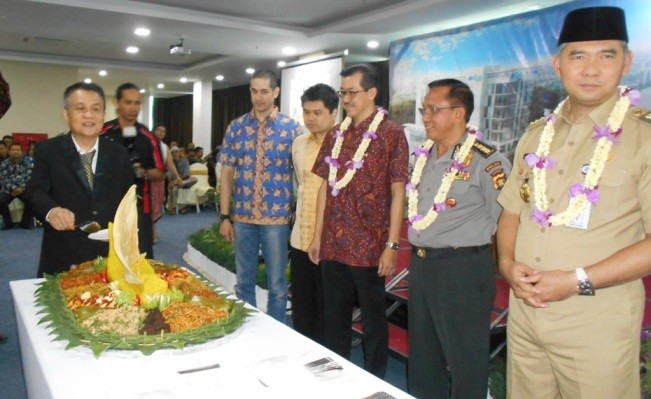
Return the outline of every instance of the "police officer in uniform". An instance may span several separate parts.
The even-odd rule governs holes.
[[[410,182],[407,187],[410,227],[409,237],[414,253],[410,267],[409,330],[410,347],[408,384],[410,393],[418,398],[486,398],[489,358],[489,319],[495,292],[495,264],[490,245],[501,209],[496,200],[510,170],[510,162],[495,149],[480,140],[481,133],[467,125],[474,108],[474,96],[468,85],[455,79],[444,79],[431,82],[420,110],[428,139],[415,153],[416,159]]]
[[[532,124],[519,142],[514,159],[514,171],[497,199],[504,209],[499,220],[497,233],[500,270],[512,287],[507,337],[507,396],[511,398],[640,398],[639,366],[640,332],[644,306],[644,288],[640,278],[651,272],[651,125],[647,112],[635,107],[640,92],[618,86],[631,67],[633,57],[627,45],[628,39],[623,9],[614,7],[590,7],[571,11],[566,17],[552,64],[569,96],[552,116]]]

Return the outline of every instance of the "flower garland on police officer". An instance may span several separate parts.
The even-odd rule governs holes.
[[[407,183],[406,188],[408,201],[408,220],[412,227],[417,230],[423,230],[433,223],[437,218],[439,213],[447,208],[446,202],[447,196],[450,190],[455,177],[458,172],[463,170],[468,166],[464,163],[477,139],[481,138],[482,134],[476,127],[467,125],[468,134],[460,148],[454,156],[453,161],[442,178],[442,182],[435,196],[433,205],[424,216],[418,213],[418,198],[419,192],[418,188],[424,167],[430,154],[430,151],[435,142],[430,139],[427,140],[414,151],[416,158],[410,181]]]

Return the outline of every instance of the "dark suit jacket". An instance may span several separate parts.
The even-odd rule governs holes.
[[[35,162],[31,178],[25,191],[26,200],[39,219],[45,221],[46,214],[54,207],[66,208],[74,213],[76,223],[92,220],[99,222],[102,228],[108,228],[108,222],[113,220],[117,208],[125,193],[134,182],[134,173],[125,148],[107,140],[99,140],[94,185],[95,189],[91,190],[82,166],[81,160],[70,133],[37,144],[35,150]],[[79,230],[69,231],[58,231],[45,223],[38,274],[39,278],[44,273],[57,273],[68,270],[70,266],[108,254],[108,243],[89,239],[87,235]]]

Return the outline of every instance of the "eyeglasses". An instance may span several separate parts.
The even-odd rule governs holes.
[[[358,93],[368,91],[368,89],[364,90],[356,90],[358,91],[351,90],[345,91],[347,90],[341,90],[336,92],[337,94],[340,98],[344,98],[346,95],[350,95],[351,98],[355,98]]]
[[[431,106],[433,107],[418,108],[419,113],[423,116],[428,115],[434,115],[443,110],[447,109],[451,109],[460,108],[460,106],[439,107]]]

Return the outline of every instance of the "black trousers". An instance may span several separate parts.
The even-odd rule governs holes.
[[[290,256],[292,300],[292,318],[293,326],[296,331],[320,344],[324,344],[323,292],[323,284],[321,267],[311,262],[307,253],[301,250],[291,247]]]
[[[413,254],[409,277],[409,336],[410,350],[408,364],[408,385],[410,394],[420,399],[429,398],[454,398],[463,399],[486,398],[489,362],[490,332],[490,316],[495,294],[495,266],[489,246],[479,248],[436,251],[429,252],[425,260]]]
[[[8,206],[15,198],[19,198],[23,201],[24,207],[22,218],[20,225],[26,226],[30,224],[33,216],[31,211],[28,206],[26,201],[22,199],[22,194],[14,198],[11,194],[4,192],[0,192],[0,214],[2,217],[6,226],[12,226],[13,224]]]
[[[364,330],[363,344],[364,354],[364,369],[380,378],[384,378],[387,363],[388,351],[388,326],[385,311],[385,299],[384,278],[377,275],[378,267],[365,267],[351,266],[337,262],[325,260],[321,262],[324,288],[325,346],[332,350],[341,356],[349,359],[351,354],[352,326],[352,311],[357,296],[362,314],[362,323]]]

